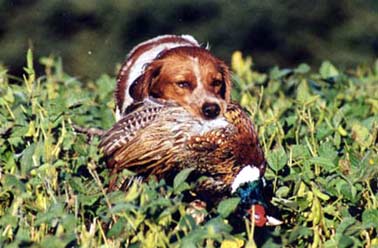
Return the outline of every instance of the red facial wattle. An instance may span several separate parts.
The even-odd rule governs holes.
[[[264,208],[262,205],[256,204],[251,207],[248,212],[251,216],[252,221],[254,219],[255,225],[259,227],[264,227],[267,222],[266,213]],[[254,206],[254,218],[252,216],[253,208]]]

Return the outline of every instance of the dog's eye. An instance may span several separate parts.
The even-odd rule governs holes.
[[[222,85],[224,83],[220,80],[213,80],[211,84],[211,86],[216,87],[218,87]]]
[[[180,81],[176,83],[177,86],[181,88],[190,88],[191,85],[190,82],[184,81]]]

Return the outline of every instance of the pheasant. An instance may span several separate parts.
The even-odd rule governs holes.
[[[249,118],[239,105],[233,103],[229,104],[223,116],[210,120],[205,120],[194,116],[173,101],[157,99],[150,97],[133,105],[131,111],[102,136],[100,146],[107,159],[107,165],[111,172],[110,191],[121,189],[126,185],[119,182],[117,175],[124,169],[130,170],[145,178],[152,175],[159,179],[168,178],[185,168],[191,167],[195,169],[191,175],[195,178],[206,176],[204,180],[198,180],[196,187],[196,194],[200,199],[216,201],[230,195],[235,195],[241,198],[241,206],[246,209],[256,204],[255,210],[256,225],[277,224],[276,219],[265,215],[265,208],[266,204],[262,194],[264,183],[263,177],[266,164],[263,152],[259,144],[257,135]]]

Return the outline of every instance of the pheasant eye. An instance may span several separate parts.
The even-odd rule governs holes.
[[[211,84],[211,86],[216,87],[218,87],[222,85],[224,83],[220,80],[213,80]]]
[[[177,86],[181,88],[190,88],[191,85],[190,82],[184,81],[180,81],[176,83]]]

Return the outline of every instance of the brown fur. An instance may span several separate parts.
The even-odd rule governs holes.
[[[160,44],[172,43],[183,44],[193,46],[197,46],[196,44],[189,40],[180,36],[170,35],[159,37],[161,38],[157,40],[153,39],[140,44],[133,49],[128,56],[128,59],[122,64],[121,68],[117,77],[117,83],[115,91],[115,97],[116,103],[119,109],[122,110],[122,107],[125,100],[125,90],[127,86],[127,82],[129,77],[130,70],[134,65],[137,59],[147,51]]]
[[[149,96],[158,98],[174,100],[193,114],[197,116],[203,116],[201,109],[204,103],[211,103],[218,104],[221,109],[221,114],[225,112],[226,105],[230,100],[231,83],[229,70],[225,63],[211,55],[206,49],[195,47],[178,47],[167,51],[161,56],[148,65],[145,72],[137,81],[130,90],[131,96],[136,100],[141,100]]]

